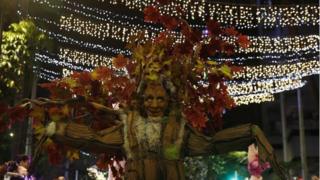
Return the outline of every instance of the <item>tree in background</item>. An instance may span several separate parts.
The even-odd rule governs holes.
[[[34,77],[33,70],[36,65],[34,58],[36,52],[46,48],[50,48],[50,43],[46,35],[38,30],[35,25],[31,20],[23,20],[18,23],[14,23],[9,26],[9,30],[3,32],[2,36],[2,42],[1,46],[2,52],[0,56],[0,71],[2,72],[0,76],[0,98],[12,103],[14,94],[20,93],[23,88],[23,97],[28,97],[30,93],[31,89],[31,85]]]
[[[8,25],[9,24],[13,22],[17,21],[18,18],[17,13],[17,0],[0,0],[0,4],[3,6],[0,6],[0,45],[2,41],[2,33]],[[0,47],[0,55],[1,53],[1,45]]]

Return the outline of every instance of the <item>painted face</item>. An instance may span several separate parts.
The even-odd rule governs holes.
[[[164,115],[164,112],[168,105],[168,97],[164,88],[163,88],[161,84],[149,84],[145,90],[144,93],[144,106],[149,117],[160,117]]]

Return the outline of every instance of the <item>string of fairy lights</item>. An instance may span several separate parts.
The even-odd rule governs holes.
[[[57,57],[54,57],[54,55],[50,55],[47,53],[36,53],[35,56],[35,61],[38,62],[39,62],[52,65],[53,66],[61,67],[65,67],[76,71],[91,71],[92,69],[93,68],[89,68],[81,66],[75,65],[69,62],[66,62],[62,60]],[[60,74],[57,78],[61,77],[61,75]],[[51,75],[53,75],[52,73]]]
[[[258,103],[274,101],[274,95],[269,93],[259,93],[257,94],[253,94],[238,96],[233,96],[233,98],[235,102],[235,104],[239,106],[240,105],[247,105],[253,103]]]
[[[255,80],[272,78],[287,77],[303,77],[313,75],[319,73],[320,69],[320,62],[317,60],[308,60],[310,61],[292,63],[284,64],[270,65],[248,66],[243,66],[243,70],[234,74],[234,79],[248,79]],[[66,48],[59,48],[59,57],[67,62],[78,64],[81,64],[82,66],[95,67],[103,65],[111,66],[112,57],[105,56],[97,54],[89,53],[83,51]]]
[[[278,55],[271,54],[271,55],[265,54],[267,55],[255,56],[238,57],[232,58],[221,58],[217,59],[218,61],[223,62],[236,62],[239,64],[241,64],[246,61],[255,60],[268,60],[268,63],[283,63],[284,61],[289,63],[292,62],[296,62],[301,61],[301,62],[309,60],[315,60],[319,58],[319,54],[313,50],[307,50],[303,51],[300,51],[289,53]],[[103,44],[92,43],[86,42],[69,37],[65,36],[65,35],[52,32],[42,28],[38,28],[40,30],[59,42],[60,43],[68,43],[66,44],[76,45],[86,49],[95,49],[103,52],[115,54],[123,54],[129,56],[131,55],[131,52],[127,50],[123,50],[118,48],[110,47]],[[40,20],[44,22],[46,22],[44,20],[40,18],[36,18],[36,20]],[[304,57],[307,55],[312,55],[309,57]],[[58,24],[56,23],[52,23],[56,25]]]
[[[319,48],[319,44],[320,36],[318,35],[307,35],[309,36],[305,36],[283,37],[272,37],[272,38],[265,36],[257,36],[259,37],[252,36],[248,36],[250,41],[250,45],[249,47],[245,49],[241,48],[237,51],[240,53],[269,53],[271,54],[278,53],[282,54],[283,53],[293,52],[306,50],[310,50],[317,51]],[[234,38],[232,39],[230,38],[226,40],[234,44],[235,39]]]
[[[255,60],[268,60],[268,63],[283,63],[284,61],[289,63],[292,62],[296,62],[301,61],[301,62],[309,60],[315,60],[319,58],[319,54],[313,50],[306,50],[304,51],[300,51],[289,53],[278,55],[267,55],[269,54],[258,56],[248,56],[244,57],[226,58],[221,58],[217,59],[218,61],[223,62],[236,62],[239,64],[241,64],[246,61]],[[68,37],[64,35],[49,31],[45,29],[41,28],[38,29],[40,30],[59,42],[60,43],[65,43],[73,45],[76,45],[86,49],[93,49],[108,53],[117,54],[123,54],[129,56],[131,55],[131,52],[127,50],[123,50],[118,48],[110,47],[103,44],[92,43],[86,42],[69,37]],[[312,55],[309,57],[304,57],[307,55]],[[41,20],[39,19],[37,18],[37,20]]]
[[[279,55],[272,55],[274,54],[269,55],[269,54],[264,55],[248,56],[244,57],[224,58],[220,58],[214,60],[217,60],[219,62],[233,62],[240,65],[247,61],[259,61],[270,64],[289,63],[302,62],[315,60],[319,59],[319,54],[320,53],[307,50],[307,51],[294,52],[290,53],[283,54]],[[308,55],[307,57],[305,56]]]
[[[89,49],[93,49],[108,53],[118,54],[131,55],[131,52],[127,50],[125,50],[118,48],[111,47],[104,44],[93,43],[87,42],[80,40],[75,39],[67,36],[50,31],[47,30],[43,28],[38,27],[39,30],[44,33],[48,34],[48,36],[54,39],[60,43],[75,45],[84,48]]]
[[[245,49],[240,49],[240,52],[251,53],[255,52],[266,53],[285,53],[289,51],[296,51],[308,49],[317,50],[319,46],[319,36],[315,35],[308,36],[298,36],[291,38],[283,38],[275,37],[277,38],[261,37],[250,37],[252,44],[249,48]],[[66,17],[62,16],[62,21],[61,26],[64,26],[64,24],[71,24],[67,22],[64,23],[64,20],[71,21],[75,22],[74,28],[66,26],[66,31],[70,30],[75,29],[81,34],[86,34],[98,36],[98,38],[106,39],[106,37],[110,37],[111,34],[111,38],[115,38],[115,39],[127,42],[130,36],[135,34],[142,29],[137,30],[139,27],[117,27],[112,25],[112,23],[108,24],[108,22],[101,30],[101,23],[94,25],[94,23],[89,23],[88,21],[77,19],[72,18],[72,14],[71,17]],[[146,33],[146,38],[154,37],[157,33],[150,32],[152,33]],[[91,30],[85,29],[85,32],[80,30],[87,27],[87,26],[92,27]],[[130,33],[125,33],[130,29]],[[122,36],[118,34],[122,32]],[[47,21],[52,24],[52,21]],[[149,32],[147,29],[145,32]],[[109,33],[111,32],[116,32],[116,33]],[[131,24],[127,22],[126,24]],[[159,29],[154,30],[158,31]],[[263,45],[263,47],[260,46]]]
[[[230,95],[235,96],[252,94],[261,93],[273,93],[271,94],[277,93],[288,90],[290,90],[302,87],[307,82],[305,82],[298,78],[297,79],[291,78],[283,78],[277,79],[273,79],[261,80],[257,81],[243,82],[226,82],[227,86],[228,86],[227,89]]]
[[[102,10],[97,8],[93,8],[77,3],[66,0],[60,0],[62,1],[66,4],[71,5],[71,7],[67,6],[58,5],[52,4],[48,1],[37,0],[33,0],[34,3],[37,3],[41,5],[45,5],[53,9],[62,9],[62,10],[70,12],[74,14],[78,14],[84,17],[91,18],[89,19],[94,19],[101,22],[101,21],[110,23],[115,24],[119,24],[123,26],[136,27],[137,27],[150,30],[159,32],[165,29],[161,28],[163,27],[158,27],[152,26],[149,24],[143,23],[143,20],[144,19],[139,18],[136,16],[130,16],[122,15],[106,10]],[[142,23],[132,23],[135,22],[138,21],[142,22]],[[87,11],[91,13],[84,12]],[[115,19],[118,18],[118,20]],[[77,10],[80,9],[82,10]]]
[[[290,38],[278,38],[280,37],[272,38],[264,36],[256,37],[249,37],[251,44],[250,48],[244,49],[240,48],[239,51],[241,53],[251,53],[255,52],[264,53],[282,53],[302,51],[308,51],[312,53],[316,52],[319,48],[319,41],[320,37],[317,35],[311,35],[307,36],[297,36]],[[129,28],[118,28],[109,24],[103,25],[99,24],[93,25],[86,21],[80,21],[82,20],[72,18],[72,15],[68,17],[61,16],[62,22],[60,28],[67,31],[74,30],[78,32],[83,35],[88,35],[104,40],[109,37],[119,40],[123,41],[128,42],[131,35],[135,35],[140,30]],[[148,38],[156,36],[156,32],[150,33],[147,31],[144,32],[148,32],[144,35]],[[68,25],[69,23],[65,21],[75,21],[72,26]],[[50,24],[59,25],[52,21],[45,21]],[[33,17],[37,20],[40,20],[44,22],[45,20],[37,17]],[[111,50],[115,53],[120,51],[119,50]],[[116,32],[120,32],[124,33],[123,36]],[[125,34],[128,31],[132,32],[128,34]],[[60,37],[60,38],[66,39],[66,37]],[[77,43],[82,45],[83,43]],[[109,50],[110,52],[111,47],[110,46]],[[124,53],[128,55],[128,52]],[[229,41],[234,41],[233,39]]]
[[[77,32],[81,35],[86,35],[100,39],[104,41],[108,38],[116,39],[123,42],[128,43],[130,37],[136,35],[140,32],[145,32],[144,36],[147,39],[156,38],[157,32],[148,31],[147,29],[140,29],[137,27],[124,27],[116,25],[109,23],[96,23],[89,20],[81,20],[80,18],[76,18],[72,13],[70,16],[61,16],[60,21],[60,28],[61,30]],[[281,53],[294,52],[304,50],[311,50],[316,51],[319,49],[319,45],[320,35],[309,35],[307,36],[298,36],[281,38],[279,37],[272,38],[265,36],[261,36],[257,37],[253,36],[248,36],[251,43],[249,47],[245,49],[241,48],[237,49],[236,52],[241,53]],[[182,35],[176,35],[176,39],[180,42],[182,41]],[[234,43],[235,39],[229,38],[228,37],[227,41]]]
[[[260,103],[265,102],[274,101],[274,93],[278,93],[303,87],[306,83],[305,81],[301,81],[300,79],[279,79],[281,80],[277,80],[263,81],[259,81],[254,85],[250,83],[234,84],[232,84],[228,85],[228,89],[227,89],[235,101],[236,105],[247,105],[253,103]],[[239,92],[244,94],[238,94]]]
[[[318,51],[319,47],[319,42],[320,36],[316,35],[311,35],[307,36],[298,36],[286,38],[279,38],[281,37],[272,38],[264,36],[257,37],[249,36],[251,43],[250,47],[246,49],[239,48],[239,53],[252,53],[256,52],[263,53],[285,53],[289,52],[306,51],[302,54],[306,55],[308,53],[314,53]],[[68,31],[70,30],[74,30],[73,26],[78,28],[74,29],[81,32],[78,34],[90,35],[97,38],[105,40],[105,38],[110,37],[119,40],[123,41],[128,42],[129,37],[136,34],[140,30],[129,28],[118,28],[107,23],[101,30],[101,23],[97,26],[93,26],[88,22],[77,19],[72,18],[72,15],[67,18],[62,15],[62,19],[66,19],[70,21],[75,20],[75,25],[71,26],[66,24],[71,24],[62,20],[63,24],[61,26],[63,27],[66,23],[64,30]],[[53,21],[47,20],[37,17],[32,17],[39,21],[46,22],[52,25],[58,26],[59,24]],[[129,55],[127,50],[125,53],[119,49],[115,50],[111,47],[107,47],[108,51],[112,51],[114,53],[120,53]],[[130,30],[133,33],[120,35],[112,32],[120,32],[124,33]],[[154,37],[157,34],[154,32],[149,36],[150,33],[146,33],[146,38]],[[59,40],[63,41],[67,38],[60,35]],[[77,43],[78,44],[82,44],[85,42]],[[84,29],[84,32],[79,30]],[[87,28],[88,26],[93,28]],[[234,41],[233,39],[228,41]],[[148,30],[144,32],[149,32]],[[97,46],[96,44],[92,46]]]
[[[187,19],[202,19],[202,21],[209,17],[216,19],[221,23],[234,26],[240,29],[246,29],[260,27],[268,28],[290,26],[312,25],[314,26],[319,25],[319,11],[320,7],[316,5],[297,5],[275,6],[266,6],[238,5],[234,4],[234,5],[219,3],[211,3],[203,0],[199,1],[191,1],[195,4],[192,4],[190,0],[187,2],[181,1],[176,4],[172,3],[168,6],[162,9],[165,13],[177,16],[179,15],[175,7],[180,4],[181,9],[185,11]],[[83,4],[69,1],[70,0],[58,0],[69,6],[67,6],[54,4],[48,0],[32,0],[35,3],[53,8],[68,10],[74,12],[81,13],[82,15],[89,16],[92,18],[98,18],[99,20],[103,20],[115,18],[127,19],[132,25],[132,21],[143,21],[142,19],[136,16],[127,16],[114,13],[94,7],[89,7]],[[124,5],[131,9],[136,9],[143,11],[146,5],[151,5],[153,1],[128,0],[124,1],[112,0],[114,1],[102,1],[106,3],[116,5]],[[203,27],[203,24],[192,24],[196,27]],[[134,26],[138,26],[142,24],[134,24]],[[94,15],[92,14],[99,14],[99,17]],[[89,14],[84,12],[86,11],[91,13]]]
[[[193,20],[200,19],[204,22],[207,17],[216,18],[219,22],[226,24],[235,26],[238,28],[254,28],[260,25],[264,27],[279,27],[290,26],[311,25],[315,25],[319,24],[319,7],[316,5],[302,5],[268,6],[261,5],[257,6],[253,5],[246,5],[215,3],[211,1],[202,0],[198,1],[188,0],[178,0],[169,4],[161,9],[162,12],[176,16],[180,15],[179,11],[177,11],[175,7],[179,6],[185,12],[185,18]],[[120,5],[128,7],[129,9],[133,9],[143,11],[146,6],[155,3],[151,0],[97,0],[100,2],[115,5]]]
[[[111,67],[112,57],[108,57],[99,55],[98,54],[88,53],[76,50],[72,50],[68,48],[60,48],[59,51],[59,55],[58,53],[59,58],[66,62],[80,65],[90,67],[107,66]]]
[[[319,60],[312,60],[314,61],[301,62],[286,64],[270,65],[248,66],[244,66],[244,67],[243,71],[235,73],[234,76],[235,79],[252,79],[250,80],[264,79],[271,78],[284,77],[284,76],[293,78],[298,77],[310,76],[311,75],[318,74],[320,71],[320,64]]]
[[[39,78],[50,80],[66,76],[75,71],[89,71],[98,66],[110,66],[113,55],[118,54],[131,55],[130,51],[109,46],[105,42],[116,40],[125,43],[129,41],[129,37],[143,31],[147,39],[154,38],[163,28],[143,22],[142,16],[129,16],[120,14],[97,7],[93,7],[69,0],[58,0],[59,4],[49,0],[31,0],[36,4],[63,11],[64,15],[60,17],[59,22],[53,21],[46,18],[33,16],[32,18],[54,27],[60,28],[59,32],[54,32],[46,28],[40,28],[41,32],[45,32],[59,43],[80,47],[81,50],[59,47],[58,54],[42,53],[36,54],[36,61],[64,68],[59,73],[44,68],[39,70]],[[244,66],[244,71],[235,75],[236,80],[227,82],[229,91],[238,105],[244,104],[265,102],[275,100],[272,94],[301,87],[307,83],[300,78],[314,74],[319,74],[319,45],[320,35],[300,35],[291,37],[248,36],[252,45],[246,49],[236,49],[237,53],[242,53],[247,55],[233,58],[222,58],[216,59],[221,62],[229,61],[242,63],[251,60],[267,61],[265,66]],[[188,19],[198,19],[212,17],[218,20],[221,24],[234,26],[238,29],[246,29],[260,27],[267,28],[291,26],[312,26],[319,25],[318,13],[320,8],[316,6],[306,5],[284,6],[254,6],[234,4],[212,3],[205,0],[195,1],[187,1],[177,0],[185,12]],[[116,5],[123,5],[129,8],[142,11],[147,4],[153,4],[147,0],[112,0],[108,1],[98,0],[98,2]],[[178,4],[172,3],[160,11],[176,15],[180,12],[171,9]],[[96,42],[87,42],[80,39],[85,36],[99,40],[100,44]],[[205,29],[204,23],[198,21],[190,26]],[[172,32],[180,42],[184,38]],[[74,38],[64,33],[82,35]],[[96,51],[100,53],[90,53],[83,49]],[[228,38],[227,41],[234,42],[233,38]],[[254,53],[259,55],[250,55]]]
[[[40,30],[48,34],[59,42],[64,43],[74,44],[85,48],[96,49],[97,49],[104,52],[112,52],[113,54],[122,53],[120,54],[130,55],[130,51],[117,48],[109,47],[105,45],[99,44],[90,43],[82,41],[76,40],[76,39],[52,32],[46,30],[42,28],[40,28]],[[289,58],[287,62],[303,61],[305,60],[304,56],[308,54],[316,54],[311,58],[307,58],[310,59],[317,59],[318,57],[317,58],[318,53],[315,52],[314,48],[300,52],[298,51],[291,53],[293,54],[287,54],[285,55]],[[269,59],[275,62],[272,63],[276,63],[278,58],[279,59],[284,59],[282,55],[265,55],[263,56],[254,56],[242,57],[238,57],[231,59],[221,59],[221,61],[243,61],[253,59],[261,60],[265,59]],[[45,21],[45,20],[41,18],[35,17],[35,19],[42,22],[46,22],[56,26],[59,24],[52,21]],[[315,39],[320,38],[316,35],[313,40],[310,40],[315,42]],[[292,57],[302,57],[300,58],[289,59]],[[289,42],[283,41],[285,43],[290,44]]]

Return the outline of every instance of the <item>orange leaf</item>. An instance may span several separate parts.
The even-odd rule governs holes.
[[[239,47],[246,48],[250,45],[250,41],[248,37],[249,36],[244,35],[240,35],[239,37],[238,35],[238,38],[236,42],[241,46]]]
[[[185,114],[187,119],[195,129],[196,128],[200,130],[206,126],[206,121],[207,121],[205,113],[198,108],[192,107],[184,110],[184,114]]]
[[[230,27],[225,29],[225,34],[229,36],[234,36],[238,35],[239,32],[233,27]]]
[[[171,16],[165,15],[164,15],[159,18],[161,23],[168,29],[171,30],[175,30],[178,26],[180,22],[177,18]]]
[[[112,63],[114,67],[119,69],[124,67],[126,66],[128,62],[128,58],[126,58],[121,54],[120,54],[115,58],[113,58]]]
[[[209,20],[207,23],[207,27],[210,35],[212,35],[216,36],[220,34],[221,32],[221,27],[219,22],[213,20]]]
[[[156,10],[156,8],[152,6],[149,6],[145,8],[144,11],[144,21],[147,22],[154,22],[154,23],[158,22],[160,14],[158,10],[157,8]]]

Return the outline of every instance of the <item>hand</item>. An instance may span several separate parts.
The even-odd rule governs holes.
[[[50,122],[46,128],[45,134],[50,137],[54,135],[56,131],[56,123],[54,122]]]

